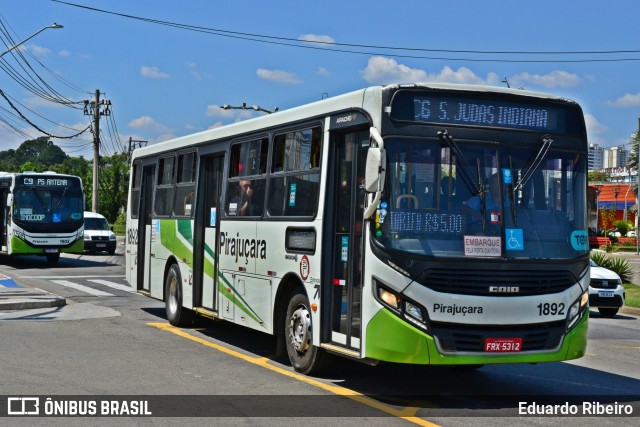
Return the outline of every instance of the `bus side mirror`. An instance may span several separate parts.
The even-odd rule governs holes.
[[[365,168],[365,190],[369,193],[374,193],[374,197],[372,201],[365,210],[363,216],[365,220],[371,217],[376,210],[379,204],[381,198],[381,194],[384,187],[386,172],[386,154],[383,139],[375,127],[370,127],[370,138],[375,142],[377,146],[371,146],[368,150]]]
[[[367,192],[374,193],[381,191],[384,184],[384,175],[381,174],[381,167],[383,160],[384,152],[377,147],[372,147],[368,149],[366,162],[365,177],[365,188]]]
[[[6,199],[7,201],[6,203],[8,207],[12,207],[13,205],[13,194],[8,194]]]

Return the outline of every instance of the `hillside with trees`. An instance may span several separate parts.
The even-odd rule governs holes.
[[[34,140],[25,141],[16,149],[0,151],[0,171],[9,172],[20,172],[31,171],[38,172],[51,171],[78,176],[82,179],[85,196],[85,210],[91,210],[93,175],[93,160],[88,160],[81,157],[70,157],[47,137],[41,137]],[[126,154],[122,153],[107,157],[100,157],[99,162],[100,167],[99,180],[99,212],[107,218],[111,223],[115,223],[118,216],[126,207],[129,175],[128,160]]]

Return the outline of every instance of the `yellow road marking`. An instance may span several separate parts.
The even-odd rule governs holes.
[[[194,336],[179,328],[174,327],[167,323],[158,323],[150,322],[146,324],[169,332],[219,351],[226,354],[243,360],[250,363],[298,380],[322,389],[329,392],[345,397],[399,418],[406,420],[415,424],[427,427],[438,427],[440,426],[415,416],[419,408],[413,407],[407,407],[402,409],[398,409],[370,398],[358,392],[339,386],[325,383],[289,370],[281,368],[270,363],[270,360],[264,357],[257,357],[249,356],[215,343],[210,342],[201,338]]]

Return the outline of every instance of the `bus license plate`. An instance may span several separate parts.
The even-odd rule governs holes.
[[[608,290],[599,290],[598,292],[598,296],[600,297],[613,298],[614,296],[614,291]]]
[[[517,352],[521,351],[522,347],[522,338],[487,338],[485,341],[485,352]]]
[[[45,253],[50,253],[54,254],[59,252],[59,250],[57,249],[45,249]]]

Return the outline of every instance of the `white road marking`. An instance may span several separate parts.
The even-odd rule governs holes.
[[[125,285],[124,285],[104,280],[96,279],[90,279],[88,281],[116,289],[127,292],[135,293],[137,292],[130,287]]]
[[[63,286],[68,287],[96,296],[114,296],[113,294],[102,291],[85,286],[70,281],[64,280],[52,280],[52,282]]]

